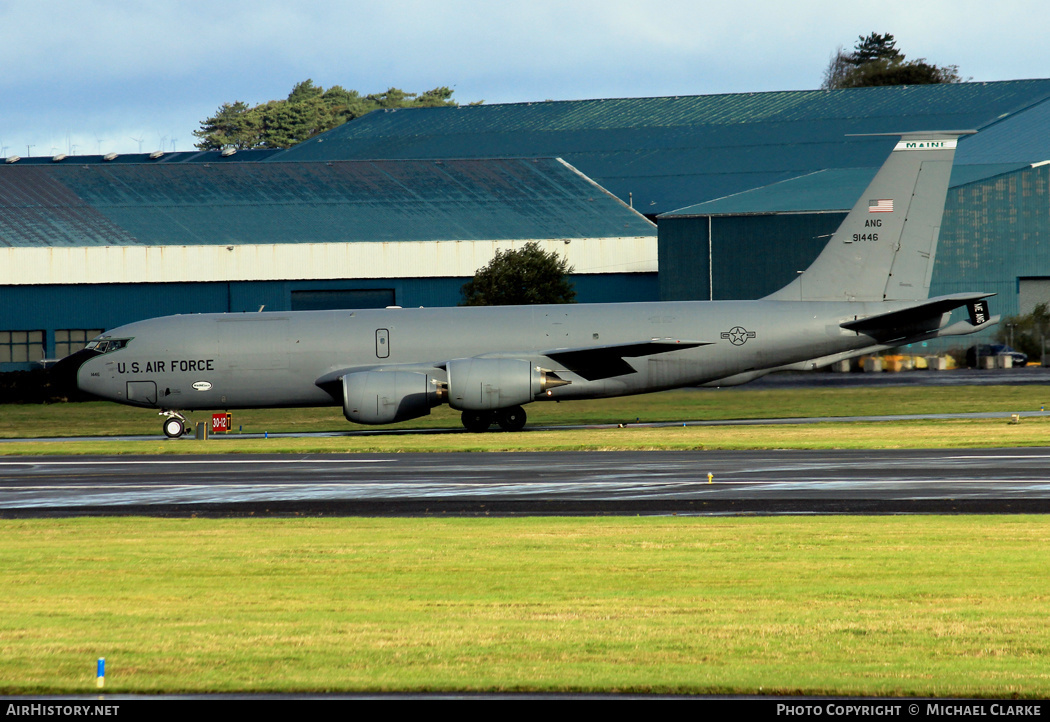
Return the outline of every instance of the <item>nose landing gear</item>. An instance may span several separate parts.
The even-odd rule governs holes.
[[[159,414],[166,417],[163,423],[163,433],[169,438],[178,438],[185,434],[188,421],[185,416],[176,411],[162,410]]]

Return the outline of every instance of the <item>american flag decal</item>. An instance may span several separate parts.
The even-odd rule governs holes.
[[[877,200],[869,200],[869,213],[893,212],[894,208],[894,204],[892,199],[879,199]]]

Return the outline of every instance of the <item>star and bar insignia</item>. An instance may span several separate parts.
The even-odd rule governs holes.
[[[756,337],[756,332],[752,331],[748,331],[744,328],[740,326],[736,326],[726,332],[720,334],[722,339],[727,339],[734,345],[743,345],[748,339],[752,339]]]

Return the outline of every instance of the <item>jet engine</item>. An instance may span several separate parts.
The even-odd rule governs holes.
[[[428,415],[431,408],[443,403],[445,391],[441,381],[428,373],[409,371],[361,371],[342,376],[344,416],[350,421],[363,424],[380,424],[393,423]]]
[[[449,406],[459,410],[486,410],[503,409],[531,402],[549,389],[570,383],[559,378],[549,371],[535,366],[530,361],[519,359],[466,358],[453,360],[447,363]]]

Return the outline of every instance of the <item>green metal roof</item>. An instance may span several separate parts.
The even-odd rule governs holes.
[[[481,159],[449,161],[356,161],[321,163],[229,163],[0,165],[0,246],[78,246],[284,243],[638,237],[655,235],[655,226],[559,159]]]
[[[660,219],[679,217],[760,214],[794,212],[814,212],[847,211],[851,208],[877,173],[878,167],[865,168],[838,168],[819,171],[745,192],[698,204],[660,215]],[[949,185],[955,187],[1003,174],[1025,167],[1030,164],[1005,163],[962,166],[954,166]]]
[[[22,166],[26,165],[91,164],[116,165],[136,163],[147,164],[178,163],[218,163],[260,161],[283,150],[281,149],[254,149],[252,150],[227,151],[225,156],[222,151],[213,150],[207,151],[177,151],[149,153],[132,153],[97,155],[76,155],[60,154],[52,156],[41,156],[21,157],[9,164]]]
[[[736,215],[767,213],[836,211],[850,208],[873,177],[878,168],[849,168],[824,170],[722,198],[698,204],[660,215],[661,219],[674,217]]]
[[[933,129],[970,129],[987,130],[960,143],[956,164],[1036,161],[1050,157],[1050,134],[1037,132],[1050,108],[1050,79],[998,82],[694,96],[567,101],[376,111],[263,160],[263,165],[285,161],[392,158],[560,157],[645,214],[655,214],[795,178],[823,169],[879,166],[892,147],[892,139],[847,137],[856,134]],[[1028,132],[1019,137],[1010,130],[1015,121]]]

